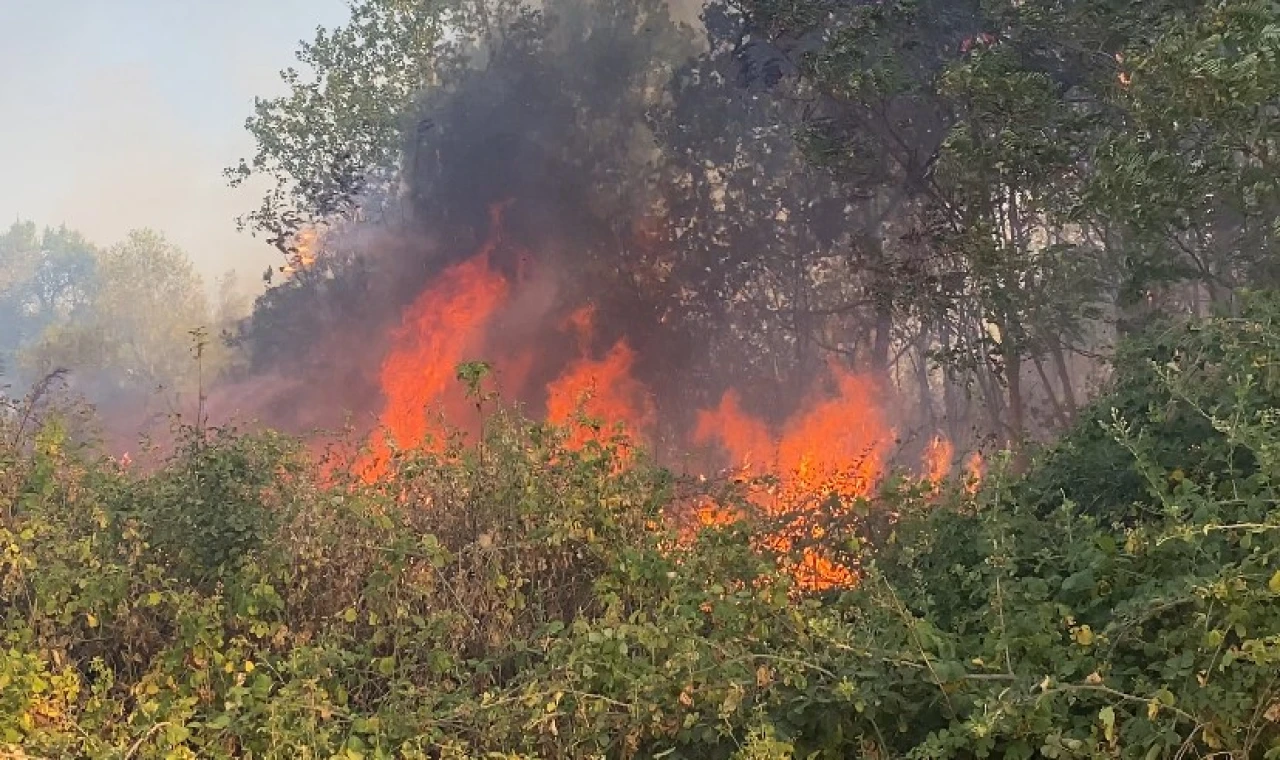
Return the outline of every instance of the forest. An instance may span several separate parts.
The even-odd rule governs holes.
[[[1280,482],[1280,195],[1280,3],[1251,0],[351,0],[349,21],[300,43],[280,95],[259,98],[245,123],[255,149],[225,171],[230,185],[265,189],[237,223],[279,252],[256,294],[231,275],[206,284],[186,254],[152,229],[101,246],[72,229],[15,221],[0,242],[0,758],[734,758],[1280,758]]]

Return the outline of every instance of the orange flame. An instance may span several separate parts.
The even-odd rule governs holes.
[[[967,459],[965,465],[965,474],[964,487],[967,493],[972,494],[976,493],[984,478],[986,469],[985,462],[980,452],[974,451]]]
[[[737,464],[752,474],[779,473],[793,494],[834,493],[844,497],[864,496],[869,493],[880,472],[887,443],[892,439],[892,432],[885,424],[874,400],[874,384],[867,379],[834,367],[832,371],[837,387],[837,395],[811,405],[786,423],[779,438],[774,439],[765,423],[743,412],[737,394],[731,391],[726,393],[717,410],[700,412],[693,437],[695,443],[717,442],[737,460]]]
[[[924,453],[924,481],[932,485],[935,494],[939,491],[941,484],[946,478],[950,472],[954,455],[954,448],[950,441],[940,435],[934,437],[927,446]]]
[[[594,305],[588,304],[577,309],[568,316],[562,325],[562,329],[573,333],[577,339],[579,350],[585,356],[594,332],[596,314]]]
[[[639,437],[651,426],[655,413],[647,389],[630,375],[636,354],[625,341],[620,341],[601,359],[581,358],[570,365],[562,375],[547,385],[547,420],[554,424],[571,426],[571,433],[566,445],[578,449],[591,440],[603,440],[612,437],[607,430],[600,430],[574,421],[579,408],[585,417],[598,419],[607,427],[618,426],[626,437]]]
[[[298,230],[292,237],[292,250],[287,263],[280,271],[284,274],[291,275],[311,268],[316,262],[321,241],[319,232],[315,226],[307,226]]]
[[[491,315],[503,301],[507,292],[507,282],[489,268],[487,254],[482,253],[474,258],[445,271],[433,286],[423,293],[406,314],[402,325],[395,337],[395,346],[385,359],[381,371],[382,386],[387,395],[382,422],[400,445],[415,446],[422,444],[428,432],[423,407],[440,399],[456,384],[455,367],[468,358],[467,352],[476,348]]]
[[[808,493],[835,493],[847,499],[869,494],[880,474],[887,447],[894,434],[884,421],[875,400],[877,395],[873,381],[833,367],[838,392],[837,396],[814,405],[787,425],[779,446],[779,469],[797,474],[795,485]]]
[[[743,412],[737,393],[727,392],[716,410],[700,412],[693,436],[695,443],[717,442],[734,457],[744,471],[755,476],[772,471],[781,478],[777,489],[753,489],[750,499],[769,516],[782,519],[786,526],[775,534],[761,538],[763,545],[785,554],[790,552],[798,539],[820,539],[825,532],[816,518],[822,518],[820,500],[832,494],[842,503],[869,494],[880,474],[886,447],[892,436],[874,401],[874,384],[866,379],[833,366],[837,395],[816,401],[786,423],[777,439],[770,434],[768,424]],[[791,569],[801,588],[812,590],[847,587],[856,582],[856,571],[829,559],[814,547],[803,547],[799,563]],[[702,504],[695,515],[703,525],[722,524],[737,519],[737,513],[711,504]]]
[[[489,258],[499,239],[496,223],[492,236],[476,256],[443,271],[404,313],[401,325],[393,336],[393,345],[383,361],[379,378],[386,400],[380,420],[383,430],[375,433],[372,442],[374,459],[362,467],[365,479],[375,479],[385,474],[387,458],[390,452],[387,434],[401,447],[429,447],[439,450],[443,442],[428,429],[427,407],[446,400],[447,393],[454,391],[454,410],[461,408],[455,372],[458,364],[471,358],[470,353],[478,349],[491,319],[507,298],[509,288],[505,279],[490,267]]]
[[[716,440],[726,449],[742,469],[753,474],[760,474],[774,464],[777,457],[778,444],[771,435],[766,424],[743,411],[737,391],[730,390],[725,392],[717,410],[699,412],[693,436],[694,443],[702,445]]]
[[[775,551],[802,590],[845,588],[857,583],[858,570],[834,559],[820,547],[830,518],[846,516],[851,502],[870,495],[881,475],[894,434],[876,402],[880,392],[874,381],[833,365],[829,375],[833,392],[818,395],[777,429],[744,410],[739,394],[727,390],[716,409],[700,411],[690,438],[694,443],[716,445],[744,480],[766,475],[777,476],[777,485],[748,487],[747,499],[777,526],[757,539],[757,546]],[[448,414],[468,409],[455,373],[459,362],[491,357],[508,391],[520,391],[541,367],[535,350],[495,351],[490,328],[523,311],[517,306],[526,279],[518,275],[510,281],[490,265],[501,239],[502,206],[494,208],[490,237],[471,259],[445,269],[405,311],[379,371],[385,400],[379,428],[369,440],[373,452],[357,465],[357,473],[366,481],[382,479],[388,473],[391,443],[441,452],[445,442],[429,422],[428,407],[439,406]],[[631,375],[637,356],[625,339],[617,342],[601,357],[592,347],[597,313],[591,304],[574,310],[559,326],[577,340],[578,357],[545,386],[546,421],[568,428],[567,446],[577,450],[592,441],[609,442],[619,432],[624,439],[641,440],[653,432],[657,415],[649,389]],[[937,436],[925,451],[923,477],[937,489],[950,470],[954,452],[948,440]],[[732,523],[742,517],[733,508],[706,500],[692,510],[694,519],[703,526]],[[976,455],[966,462],[967,487],[981,479],[982,459]]]

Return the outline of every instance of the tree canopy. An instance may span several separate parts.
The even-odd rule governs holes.
[[[0,240],[0,322],[5,328],[0,346],[0,368],[12,384],[32,384],[53,373],[66,373],[69,384],[91,401],[112,405],[158,398],[161,410],[172,411],[178,397],[194,395],[201,371],[210,382],[234,360],[219,332],[231,329],[252,310],[233,272],[222,279],[216,302],[186,254],[153,230],[135,230],[119,243],[103,248],[91,244],[79,233],[64,227],[39,230],[32,222],[16,222]],[[199,362],[193,354],[198,331],[205,346]]]
[[[531,249],[569,251],[582,286],[629,316],[642,313],[673,357],[649,368],[657,379],[678,367],[700,380],[686,387],[703,401],[718,394],[717,377],[749,377],[761,403],[781,408],[793,387],[831,358],[888,377],[914,424],[1020,445],[1071,425],[1118,338],[1161,314],[1196,313],[1230,305],[1241,286],[1270,284],[1275,210],[1271,150],[1276,10],[1263,1],[1057,4],[1045,1],[978,3],[707,2],[696,31],[676,23],[663,2],[562,1],[536,7],[507,2],[411,3],[368,0],[355,4],[351,22],[301,47],[302,70],[285,72],[288,95],[260,103],[249,123],[258,151],[232,172],[238,181],[259,172],[275,180],[275,189],[249,221],[288,249],[301,227],[372,220],[432,244],[392,265],[401,289],[389,293],[335,241],[323,290],[350,291],[354,303],[405,303],[442,262],[471,250],[485,230],[491,204],[515,199],[510,235]],[[261,367],[317,339],[291,330],[335,309],[308,304],[315,283],[293,283],[259,305],[260,330],[244,335]],[[371,318],[337,308],[340,321]]]

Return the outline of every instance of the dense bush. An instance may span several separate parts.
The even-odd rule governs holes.
[[[1280,308],[1271,298],[1255,300],[1243,316],[1170,331],[1119,366],[1116,395],[1099,402],[1095,418],[1018,481],[995,473],[980,493],[933,492],[895,478],[861,512],[898,515],[891,530],[848,525],[825,536],[834,550],[860,554],[863,580],[854,590],[804,595],[753,545],[749,523],[708,530],[689,543],[666,528],[692,486],[611,445],[568,451],[559,432],[495,411],[480,443],[397,455],[390,485],[367,485],[313,462],[301,447],[273,435],[190,430],[162,468],[141,473],[72,445],[51,416],[21,436],[8,416],[0,462],[0,751],[19,757],[149,758],[714,757],[1280,757],[1280,436],[1275,423]]]
[[[1027,479],[1020,497],[1051,509],[1067,498],[1104,519],[1141,519],[1144,515],[1137,511],[1151,499],[1149,472],[1134,465],[1133,442],[1117,435],[1112,423],[1123,420],[1131,436],[1140,439],[1143,455],[1148,464],[1204,482],[1218,481],[1224,484],[1251,475],[1258,468],[1251,449],[1234,438],[1240,433],[1223,427],[1243,413],[1259,424],[1258,415],[1280,407],[1280,371],[1275,364],[1280,352],[1280,300],[1275,293],[1245,294],[1240,318],[1193,322],[1163,322],[1119,348],[1111,392],[1092,403],[1072,429],[1048,453],[1041,467]]]

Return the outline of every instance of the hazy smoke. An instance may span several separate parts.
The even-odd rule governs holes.
[[[512,15],[494,39],[479,42],[475,64],[438,91],[424,93],[407,122],[401,186],[394,197],[365,199],[375,223],[342,225],[328,236],[322,265],[267,293],[242,338],[252,357],[250,375],[216,393],[210,407],[222,414],[251,414],[290,428],[338,424],[347,412],[368,423],[378,408],[377,369],[402,311],[443,268],[471,256],[492,229],[491,210],[505,206],[501,236],[490,260],[516,286],[492,333],[490,347],[496,352],[537,345],[545,375],[572,357],[577,348],[555,321],[567,310],[588,302],[597,306],[599,347],[626,336],[643,357],[636,373],[656,387],[681,356],[678,336],[664,333],[653,295],[635,282],[634,271],[647,266],[637,227],[658,197],[648,170],[657,148],[647,122],[671,75],[697,48],[693,28],[678,25],[662,0],[552,0],[540,12]]]

